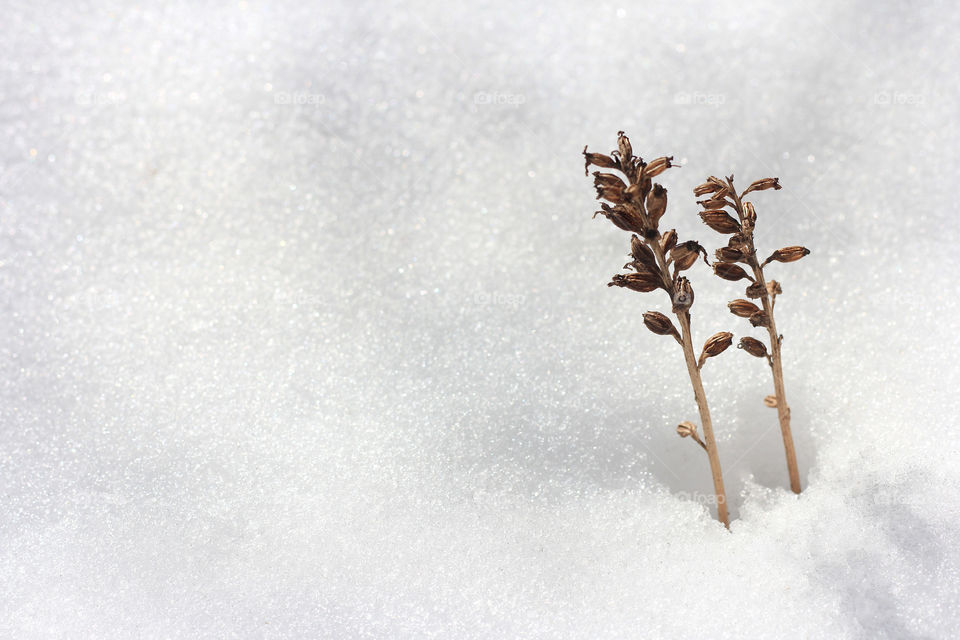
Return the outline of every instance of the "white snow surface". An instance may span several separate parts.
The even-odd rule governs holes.
[[[164,2],[3,2],[0,52],[0,638],[950,638],[960,629],[960,469],[958,462],[958,223],[960,11],[951,3],[715,2],[624,3]],[[610,151],[621,128],[645,158],[671,154],[684,166],[660,176],[672,200],[663,224],[714,249],[723,241],[698,220],[692,190],[706,175],[734,173],[739,183],[776,175],[785,189],[755,195],[763,248],[803,243],[814,252],[799,263],[769,267],[785,291],[777,306],[804,493],[790,494],[775,413],[761,404],[773,385],[764,364],[733,348],[704,367],[734,519],[729,533],[713,518],[706,456],[673,430],[680,420],[699,420],[677,345],[642,328],[641,312],[666,309],[664,296],[605,287],[626,259],[629,236],[599,217],[580,151]],[[725,310],[742,286],[718,280],[702,263],[691,270],[696,340],[719,330],[763,336]]]

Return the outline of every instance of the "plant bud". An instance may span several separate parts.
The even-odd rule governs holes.
[[[761,266],[764,266],[772,261],[776,261],[784,263],[793,262],[798,260],[810,254],[810,250],[801,246],[791,246],[776,250],[765,260]]]
[[[649,292],[663,287],[662,279],[658,275],[651,272],[644,271],[635,273],[621,274],[614,275],[608,286],[612,286],[625,287],[638,292]]]
[[[752,326],[757,327],[769,327],[770,325],[769,316],[765,312],[761,310],[753,314],[748,318]]]
[[[674,264],[676,270],[680,271],[688,269],[694,264],[701,253],[703,254],[706,263],[706,250],[698,243],[691,240],[678,245],[670,251],[670,257]]]
[[[772,408],[776,408],[778,404],[776,396],[772,395],[769,395],[764,398],[763,403],[768,407]]]
[[[708,358],[718,355],[727,349],[732,343],[733,334],[729,332],[719,332],[708,338],[704,344],[701,354],[698,361],[698,368],[702,368],[703,365]]]
[[[618,162],[613,158],[603,154],[587,152],[587,146],[585,146],[583,152],[585,160],[585,175],[589,175],[589,166],[592,165],[604,168],[608,168],[619,169],[620,167]]]
[[[742,197],[751,192],[771,189],[778,190],[782,188],[778,178],[765,178],[767,179],[758,180],[752,183],[741,195]]]
[[[667,204],[667,190],[659,184],[654,184],[651,192],[647,195],[646,202],[646,207],[647,215],[651,225],[656,226],[665,212]]]
[[[729,262],[735,262],[744,261],[746,256],[744,254],[741,250],[730,247],[723,247],[715,250],[715,256],[718,261]]]
[[[654,270],[658,269],[655,255],[652,251],[637,235],[633,235],[631,239],[631,255],[635,261],[645,265]]]
[[[733,314],[739,317],[748,318],[754,314],[761,311],[758,306],[746,300],[740,299],[729,302],[728,307]]]
[[[661,250],[666,253],[672,250],[677,245],[677,234],[674,228],[668,231],[661,237],[660,242]]]
[[[740,224],[726,212],[718,209],[712,209],[701,212],[700,216],[705,224],[719,233],[728,234],[736,233],[740,231]]]
[[[676,282],[672,298],[672,308],[675,314],[688,310],[692,305],[694,301],[694,293],[692,287],[686,277],[680,277]]]
[[[691,437],[697,438],[697,427],[692,423],[688,421],[685,421],[680,423],[677,427],[677,431],[678,435],[683,438],[687,437]]]
[[[723,279],[730,281],[737,281],[745,278],[752,280],[745,270],[735,264],[724,262],[716,262],[713,266],[715,274]]]
[[[623,130],[618,133],[618,146],[621,162],[626,163],[632,156],[632,147],[628,137],[624,134]]]
[[[644,325],[652,332],[659,335],[668,335],[673,336],[678,343],[682,345],[682,341],[678,332],[668,317],[661,313],[653,311],[650,311],[643,314]]]
[[[745,292],[748,298],[753,299],[760,299],[763,294],[763,288],[758,282],[754,282],[747,287]]]
[[[644,168],[644,175],[650,178],[656,177],[667,169],[672,167],[673,156],[661,157],[653,160]]]
[[[742,337],[737,347],[744,350],[751,355],[758,357],[766,357],[767,353],[766,346],[761,341],[751,337]]]

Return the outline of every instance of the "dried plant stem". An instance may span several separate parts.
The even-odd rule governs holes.
[[[778,416],[786,457],[791,489],[796,495],[802,492],[790,420],[790,409],[786,399],[783,376],[781,350],[781,338],[777,331],[774,315],[775,299],[768,290],[762,267],[757,257],[754,242],[752,225],[745,224],[745,213],[741,198],[733,187],[732,180],[728,179],[730,187],[729,191],[743,227],[743,234],[749,246],[749,253],[746,257],[759,289],[763,310],[769,320],[767,328],[769,334],[771,355],[770,364],[773,377]]]
[[[700,443],[707,453],[709,460],[717,504],[717,517],[729,530],[729,517],[721,466],[710,414],[694,347],[690,325],[690,315],[686,309],[675,314],[680,324],[684,356],[699,412],[705,441]],[[665,278],[669,278],[669,270],[662,250],[657,240],[648,240],[647,244],[654,253]]]

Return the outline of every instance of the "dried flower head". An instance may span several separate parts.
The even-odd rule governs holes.
[[[754,314],[761,311],[758,306],[747,300],[737,299],[728,303],[728,307],[733,314],[740,317],[747,318],[751,317]]]
[[[713,264],[715,274],[726,280],[733,281],[737,281],[743,279],[752,279],[743,268],[733,263],[721,262],[717,262]]]
[[[646,272],[634,272],[636,273],[620,274],[614,275],[608,286],[624,287],[639,292],[650,292],[663,287],[662,279],[657,275]]]
[[[765,266],[773,261],[787,263],[797,261],[810,254],[810,250],[801,246],[791,246],[779,249],[775,251],[763,262],[761,266]]]
[[[674,286],[674,293],[672,299],[672,309],[674,313],[681,313],[689,310],[694,301],[694,291],[687,278],[683,277],[679,277]]]
[[[737,347],[756,357],[767,357],[767,350],[764,343],[757,339],[748,336],[741,338]]]
[[[698,368],[702,368],[703,365],[708,358],[718,355],[727,349],[732,343],[733,334],[729,332],[719,332],[708,338],[704,345],[700,356],[698,360]]]
[[[741,194],[741,198],[747,194],[756,191],[771,189],[778,190],[782,188],[777,177],[772,178],[768,178],[755,181]]]
[[[649,311],[643,314],[644,325],[652,332],[659,335],[668,335],[673,336],[678,343],[682,345],[682,340],[678,332],[669,318],[660,312],[653,311]]]
[[[672,250],[677,244],[678,238],[675,229],[671,229],[662,235],[660,241],[661,250],[666,253]]]
[[[704,223],[712,229],[720,233],[727,234],[737,233],[741,230],[741,226],[734,218],[724,211],[719,209],[711,209],[703,211],[699,214]]]
[[[700,244],[695,241],[690,240],[676,246],[670,251],[670,259],[674,265],[675,272],[682,271],[690,268],[697,260],[700,255],[702,255],[705,263],[709,265],[706,251]]]

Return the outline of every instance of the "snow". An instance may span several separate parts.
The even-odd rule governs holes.
[[[66,7],[6,2],[0,46],[0,465],[0,637],[279,638],[950,638],[960,626],[960,480],[958,457],[957,218],[959,11],[944,3],[860,7],[827,2],[607,4],[296,2],[127,3],[96,0]],[[628,236],[598,217],[580,150],[609,151],[620,128],[644,157],[672,154],[685,166],[661,176],[672,198],[664,223],[713,249],[720,239],[699,222],[691,190],[705,175],[735,173],[739,182],[778,175],[785,189],[756,195],[760,239],[767,249],[801,243],[814,251],[800,263],[770,267],[785,289],[777,305],[804,492],[790,494],[775,416],[761,401],[772,389],[768,369],[733,349],[704,368],[734,520],[729,534],[712,518],[708,466],[698,446],[675,435],[676,423],[697,418],[682,361],[674,344],[643,329],[640,314],[665,300],[604,286],[625,260]],[[702,264],[693,269],[695,335],[758,333],[724,308],[741,288],[711,276]]]

